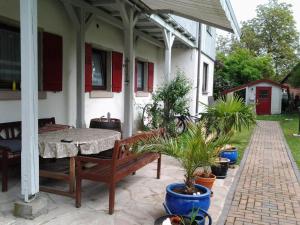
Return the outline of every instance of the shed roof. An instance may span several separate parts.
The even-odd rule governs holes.
[[[242,85],[226,90],[221,93],[224,94],[224,95],[229,93],[238,91],[246,88],[247,87],[255,85],[259,83],[268,83],[281,88],[286,88],[288,87],[284,85],[268,79],[262,79],[258,80],[255,81],[251,82],[250,82],[246,84]]]
[[[300,62],[294,67],[293,68],[284,78],[281,82],[281,83],[285,83],[289,81],[287,80],[292,76],[294,76],[298,73],[300,73]]]

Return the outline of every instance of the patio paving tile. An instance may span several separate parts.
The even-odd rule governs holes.
[[[130,176],[123,180],[117,185],[115,210],[113,215],[108,215],[108,194],[107,187],[103,184],[83,181],[83,186],[82,207],[78,209],[74,206],[74,200],[70,198],[40,192],[42,196],[48,198],[48,213],[39,217],[34,220],[26,220],[19,218],[15,218],[12,214],[13,202],[20,197],[20,182],[17,176],[10,179],[9,191],[5,193],[0,192],[0,225],[95,225],[153,225],[155,219],[165,214],[162,204],[165,196],[165,189],[168,184],[176,182],[183,182],[183,171],[180,167],[177,161],[169,157],[163,156],[162,165],[162,172],[160,181],[155,178],[156,172],[156,162],[150,164],[138,171],[135,176]],[[223,180],[217,180],[213,186],[214,195],[211,199],[211,206],[209,210],[215,224],[220,215],[224,205],[226,196],[232,184],[238,168],[233,169],[229,169],[227,178]],[[55,186],[62,185],[63,188],[67,186],[55,182],[47,183]]]
[[[277,122],[267,121],[259,121],[249,145],[249,152],[239,179],[235,193],[227,216],[226,225],[251,224],[264,224],[268,225],[283,224],[300,224],[300,185],[293,169],[292,163],[289,157],[288,150],[280,126]]]

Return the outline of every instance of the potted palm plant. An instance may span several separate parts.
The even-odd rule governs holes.
[[[219,98],[214,104],[210,106],[206,106],[206,112],[203,116],[203,120],[205,120],[209,130],[216,130],[218,134],[231,135],[236,131],[241,131],[244,127],[249,129],[252,125],[256,123],[256,117],[252,105],[245,104],[243,99],[237,96],[225,98]],[[238,155],[238,150],[236,147],[229,145],[225,145],[220,153],[220,157],[229,159],[231,164],[233,164],[237,161]]]
[[[201,122],[197,124],[190,124],[189,130],[177,137],[156,137],[150,140],[141,141],[137,150],[143,152],[143,151],[158,152],[173,157],[179,161],[185,172],[185,178],[184,183],[174,183],[167,186],[166,189],[165,205],[169,210],[171,214],[182,215],[188,216],[192,212],[193,208],[199,208],[207,211],[210,205],[210,190],[202,185],[196,184],[194,175],[197,168],[213,164],[222,146],[228,141],[228,137],[223,135],[218,136],[214,134],[207,135],[207,131],[203,123]]]

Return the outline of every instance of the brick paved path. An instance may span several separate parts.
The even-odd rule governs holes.
[[[255,224],[264,224],[268,225],[283,224],[300,224],[300,186],[297,180],[290,161],[288,155],[284,142],[284,138],[281,132],[279,124],[275,122],[260,121],[255,131],[249,147],[249,154],[247,158],[232,202],[228,214],[226,225]]]

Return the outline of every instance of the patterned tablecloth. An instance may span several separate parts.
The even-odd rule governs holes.
[[[96,154],[109,149],[113,148],[115,141],[121,138],[121,133],[116,131],[103,129],[79,128],[81,129],[74,128],[72,129],[67,129],[39,134],[39,152],[41,157],[46,158],[58,158],[73,157],[77,155],[80,148],[80,153],[86,155],[92,154]],[[69,143],[63,141],[62,140],[73,141]]]

